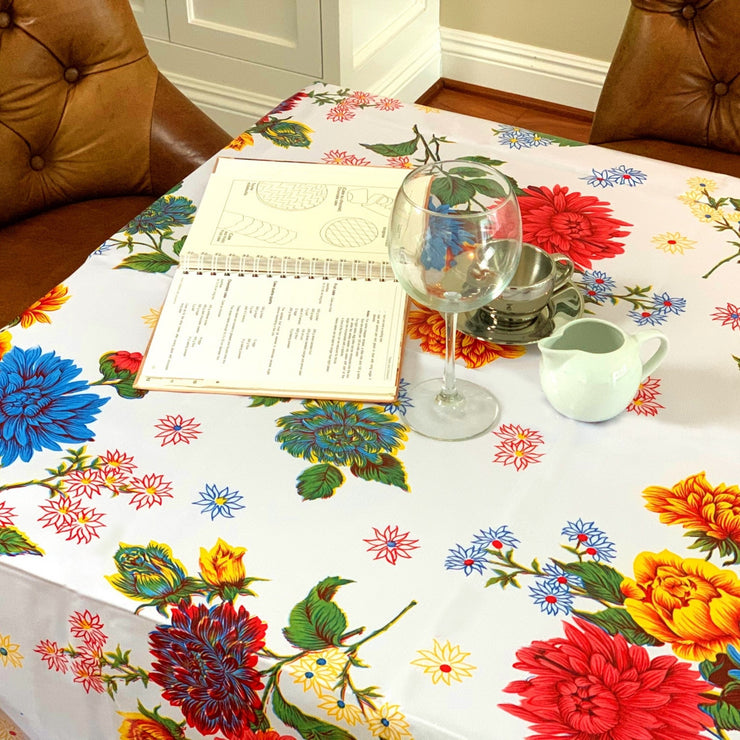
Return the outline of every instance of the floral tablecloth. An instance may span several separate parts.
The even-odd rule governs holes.
[[[411,305],[399,400],[390,405],[137,391],[132,383],[208,177],[206,164],[99,247],[80,270],[0,332],[0,737],[40,740],[361,739],[407,740],[550,738],[634,740],[740,737],[740,181],[351,90],[316,84],[281,104],[231,143],[232,156],[409,168],[432,159],[466,157],[495,164],[516,183],[526,241],[573,257],[586,314],[609,319],[629,332],[656,326],[670,338],[669,357],[642,385],[626,411],[609,422],[585,424],[562,417],[548,404],[539,385],[537,346],[498,345],[458,336],[458,375],[489,386],[503,406],[493,431],[470,441],[446,444],[410,433],[401,422],[409,382],[442,373],[443,323],[434,311]]]

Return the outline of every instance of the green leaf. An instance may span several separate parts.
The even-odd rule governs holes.
[[[347,620],[345,614],[332,600],[339,587],[352,582],[338,577],[330,577],[323,580],[309,592],[308,596],[292,608],[288,627],[283,629],[283,635],[295,647],[305,650],[321,650],[329,647],[341,645],[341,639],[347,627]]]
[[[488,175],[486,171],[478,168],[458,166],[460,167],[454,167],[449,169],[448,172],[453,175],[465,178],[484,178]]]
[[[480,155],[471,155],[469,156],[460,157],[459,159],[484,164],[491,167],[498,167],[503,164],[504,164],[504,160],[496,160]]]
[[[729,201],[736,211],[740,210],[740,199],[734,198],[729,198]]]
[[[402,142],[395,144],[362,144],[360,145],[384,157],[409,156],[415,153],[418,145],[419,135],[408,141]]]
[[[591,598],[616,604],[623,604],[625,598],[620,589],[624,576],[612,567],[602,563],[590,562],[582,562],[562,563],[556,561],[566,572],[579,577],[583,583],[583,587],[587,594]]]
[[[297,492],[304,500],[312,500],[328,498],[334,495],[335,491],[345,480],[344,476],[338,468],[328,463],[320,463],[312,466],[303,471],[298,477]]]
[[[469,202],[475,195],[475,187],[463,179],[458,177],[449,176],[434,179],[431,186],[431,193],[438,198],[441,203],[453,206]]]
[[[354,740],[353,736],[341,728],[324,722],[315,717],[305,714],[296,706],[288,703],[275,685],[272,695],[272,707],[275,714],[282,722],[298,731],[304,740]]]
[[[179,256],[186,240],[187,235],[183,235],[179,240],[175,241],[173,245],[172,244],[173,251],[175,255]]]
[[[721,700],[713,704],[701,705],[701,707],[714,721],[717,728],[725,730],[740,730],[740,710],[728,703]]]
[[[21,554],[44,555],[43,551],[28,538],[26,534],[11,526],[0,527],[0,555],[16,556]]]
[[[146,253],[138,253],[127,256],[122,261],[115,269],[129,269],[151,273],[165,273],[172,267],[177,265],[178,261],[163,253],[159,252],[148,252]]]
[[[640,645],[659,646],[663,643],[647,633],[636,623],[628,612],[624,608],[609,607],[599,612],[590,613],[573,610],[573,614],[581,617],[597,625],[605,630],[611,635],[620,634],[630,643]]]
[[[377,481],[388,485],[392,485],[400,488],[405,491],[409,491],[407,483],[405,469],[402,462],[390,454],[382,453],[378,463],[365,462],[363,465],[355,464],[351,465],[350,470],[352,474],[362,479],[369,481]]]
[[[290,398],[271,397],[257,396],[252,396],[249,405],[251,407],[257,407],[262,406],[269,407],[277,404],[281,402],[287,402],[291,400]]]
[[[504,196],[505,192],[501,185],[489,179],[475,179],[468,181],[475,189],[478,193],[491,198],[499,198]]]
[[[138,399],[144,397],[149,392],[146,390],[140,389],[133,387],[134,376],[129,377],[121,379],[122,380],[113,386],[120,397],[127,399]]]

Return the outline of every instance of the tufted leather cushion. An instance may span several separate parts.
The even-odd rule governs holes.
[[[197,109],[186,111],[204,131],[181,132],[186,127],[178,123],[178,108],[194,107],[160,75],[148,52],[127,0],[0,0],[0,225],[61,204],[95,198],[127,194],[159,194],[203,160],[202,152],[193,162],[187,141],[203,137],[210,154],[228,142],[230,137]],[[167,170],[184,155],[188,166],[169,176]],[[164,126],[154,117],[158,110],[170,121]],[[168,98],[164,106],[157,96]],[[167,133],[174,122],[175,134]]]
[[[706,160],[712,169],[740,175],[740,107],[740,4],[735,0],[633,0],[623,32],[609,70],[594,116],[590,139],[591,143],[611,142],[612,146],[663,159],[670,159],[692,165]],[[650,145],[653,140],[659,142],[675,142],[678,146]],[[701,147],[710,150],[703,159]]]
[[[155,198],[164,193],[232,139],[160,74],[149,56],[127,0],[0,0],[0,328],[74,271],[107,237],[116,232]]]

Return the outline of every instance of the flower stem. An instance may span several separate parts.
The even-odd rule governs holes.
[[[363,644],[385,632],[398,621],[412,608],[418,603],[414,600],[413,600],[393,618],[383,626],[375,630],[351,646],[350,652],[354,653]]]

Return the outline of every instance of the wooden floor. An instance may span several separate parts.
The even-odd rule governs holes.
[[[582,142],[587,142],[593,116],[592,112],[460,82],[442,78],[415,102],[441,109],[465,114],[505,124],[514,125],[539,132],[563,137]]]

